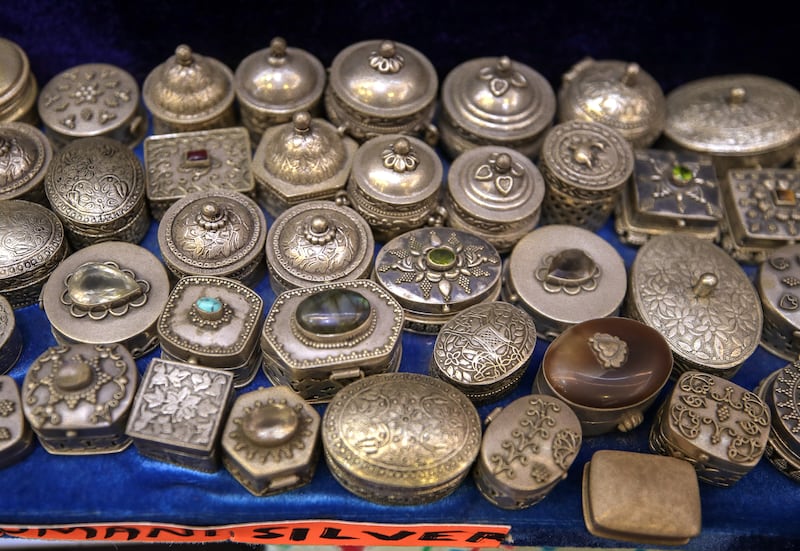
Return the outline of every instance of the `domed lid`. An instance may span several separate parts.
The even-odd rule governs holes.
[[[601,123],[618,131],[629,141],[637,147],[648,147],[658,136],[664,127],[666,109],[664,96],[660,85],[637,64],[616,60],[596,60],[588,58],[579,63],[563,76],[563,81],[558,100],[560,121],[580,119]]]
[[[308,109],[323,93],[326,76],[324,68],[320,61],[314,56],[302,49],[288,47],[284,38],[276,37],[270,42],[270,47],[253,53],[244,59],[237,68],[235,74],[236,95],[240,102],[259,108],[281,113],[289,113],[302,109]]]
[[[178,45],[173,56],[150,72],[143,85],[143,98],[147,107],[155,117],[167,120],[190,121],[212,119],[227,109],[234,99],[233,75],[231,70],[221,62],[213,58],[195,54],[188,45]]]
[[[34,279],[42,275],[42,269],[46,270],[56,255],[64,246],[64,230],[60,219],[50,210],[38,204],[19,200],[2,200],[0,204],[0,288],[17,287],[13,282],[22,279]]]
[[[384,135],[370,139],[358,148],[354,156],[350,178],[363,194],[375,200],[388,204],[409,205],[418,203],[438,193],[443,179],[443,166],[440,158],[434,150],[421,140],[409,136],[393,135]]]
[[[30,73],[29,62],[26,54],[17,44],[4,38],[0,38],[0,108],[9,101],[13,101],[21,92],[23,87],[26,86]]]
[[[445,79],[442,90],[442,102],[445,113],[459,125],[472,134],[505,142],[536,136],[550,125],[555,114],[556,102],[552,87],[542,75],[528,66],[504,56],[497,58],[489,57],[474,59],[461,64],[451,71]]]
[[[771,425],[780,442],[796,455],[800,455],[800,362],[796,361],[788,364],[775,373],[771,388],[766,398],[771,404],[772,410]]]
[[[354,44],[344,49],[333,59],[329,75],[329,86],[339,99],[355,111],[369,116],[394,118],[418,112],[435,100],[438,87],[438,78],[434,67],[424,55],[408,45],[388,40],[371,40]]]
[[[0,123],[0,199],[10,199],[21,196],[38,186],[44,178],[52,159],[52,148],[48,139],[35,127],[26,123],[14,122]]]

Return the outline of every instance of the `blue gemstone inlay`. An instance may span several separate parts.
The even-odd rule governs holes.
[[[198,309],[202,312],[210,314],[218,313],[223,308],[222,301],[217,298],[207,297],[200,297],[195,304]]]

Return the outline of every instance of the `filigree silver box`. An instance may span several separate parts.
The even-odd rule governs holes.
[[[53,153],[49,140],[36,127],[26,123],[18,122],[0,123],[0,199],[21,199],[47,205],[47,201],[44,189],[44,179],[52,159]],[[0,41],[0,52],[2,44]]]
[[[10,376],[0,375],[0,469],[7,467],[23,459],[32,451],[34,442],[33,433],[24,416],[20,393],[14,380]]]
[[[788,361],[792,361],[800,356],[800,289],[796,289],[800,284],[800,244],[783,246],[773,251],[767,259],[761,264],[755,281],[763,309],[764,318],[761,345],[774,354]]]

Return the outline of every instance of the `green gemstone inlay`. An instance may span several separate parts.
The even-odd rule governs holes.
[[[197,309],[204,313],[210,314],[214,314],[220,312],[223,306],[221,300],[217,298],[207,297],[204,296],[199,298],[196,302],[195,305]]]
[[[687,184],[692,180],[694,176],[691,170],[685,166],[680,164],[675,164],[672,169],[672,175],[673,181],[679,184]]]
[[[454,265],[456,261],[456,255],[451,249],[444,247],[437,247],[430,250],[427,254],[427,261],[429,266],[434,269],[447,269]]]
[[[368,300],[358,292],[346,289],[330,289],[318,292],[302,300],[296,309],[296,323],[305,331],[315,335],[328,336],[345,334],[354,331],[363,325],[370,318],[371,306]]]

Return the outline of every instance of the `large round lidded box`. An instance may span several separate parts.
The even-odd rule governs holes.
[[[754,391],[762,401],[767,404],[771,414],[771,425],[764,453],[768,460],[781,472],[796,482],[800,483],[800,421],[800,361],[795,361],[773,372],[762,380]]]
[[[52,148],[49,141],[41,131],[29,124],[18,122],[0,123],[0,183],[0,199],[21,199],[47,205],[47,201],[44,189],[44,180],[53,156]]]
[[[31,70],[28,58],[24,50],[15,43],[5,38],[0,38],[0,90],[0,122],[18,121],[35,124],[37,117],[34,107],[36,102],[38,87],[35,77]]]
[[[326,409],[322,423],[322,438],[326,461],[333,476],[347,490],[364,499],[378,503],[397,505],[411,505],[427,503],[443,498],[453,492],[466,476],[479,451],[481,439],[480,417],[471,402],[458,390],[435,378],[415,373],[392,373],[372,376],[353,383],[338,393]]]

